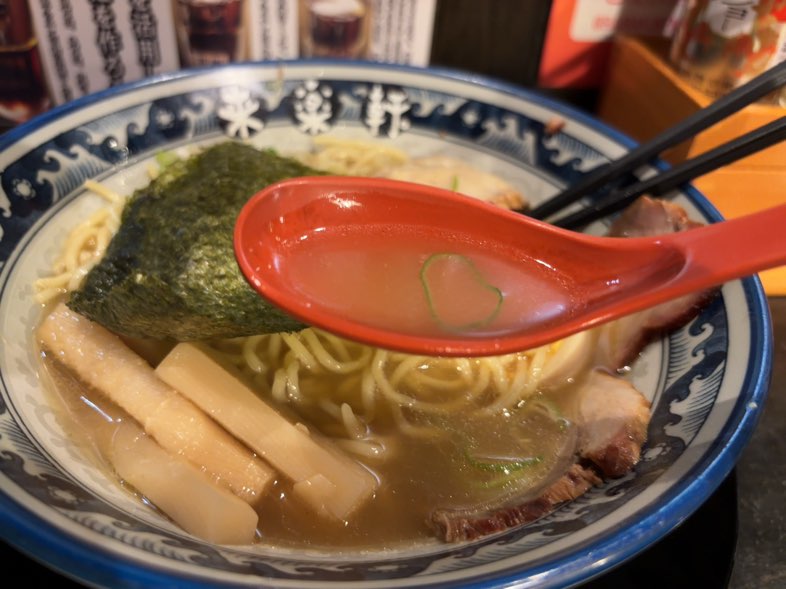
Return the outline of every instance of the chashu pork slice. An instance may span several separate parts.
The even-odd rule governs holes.
[[[581,496],[594,486],[600,485],[603,480],[590,468],[574,463],[568,468],[567,472],[550,485],[535,498],[487,510],[474,510],[438,509],[433,512],[429,524],[439,538],[447,542],[455,542],[468,541],[532,522],[550,513],[560,505]]]
[[[599,360],[604,369],[596,369],[585,380],[579,390],[575,420],[578,431],[575,458],[564,473],[555,477],[553,482],[531,496],[509,500],[503,505],[483,505],[462,509],[438,509],[433,512],[429,523],[438,536],[449,542],[467,541],[537,520],[567,502],[572,501],[609,478],[622,477],[633,469],[640,458],[651,416],[650,402],[630,382],[614,373],[633,361],[652,340],[684,325],[694,318],[719,290],[714,288],[676,299],[598,327]],[[664,200],[641,197],[617,218],[608,231],[609,236],[636,237],[688,230],[701,224],[690,220],[682,207]]]
[[[703,291],[695,292],[619,319],[599,328],[599,355],[605,365],[612,369],[619,369],[633,362],[646,345],[665,334],[686,324],[694,318],[718,292],[720,288],[714,287]],[[640,197],[611,224],[608,235],[614,237],[645,237],[687,230],[703,225],[688,218],[686,211],[677,204],[661,199]]]
[[[650,415],[650,403],[628,380],[596,369],[584,382],[579,392],[575,425],[578,429],[576,458],[562,475],[557,475],[553,482],[531,496],[508,500],[504,505],[486,505],[463,509],[438,509],[433,512],[429,523],[439,537],[449,542],[467,541],[539,519],[563,504],[577,498],[602,482],[602,477],[618,477],[627,473],[638,462],[642,446],[645,441]]]
[[[577,418],[579,428],[578,445],[578,455],[582,458],[591,461],[606,477],[621,477],[632,469],[639,460],[642,447],[647,437],[647,429],[650,418],[650,402],[627,380],[600,370],[594,370],[582,386],[579,395]]]

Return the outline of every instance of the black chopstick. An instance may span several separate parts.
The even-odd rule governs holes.
[[[786,83],[786,62],[782,62],[704,108],[692,114],[676,125],[618,159],[602,166],[562,192],[527,212],[529,216],[539,219],[545,218],[585,196],[590,196],[614,179],[619,178],[650,160],[668,148],[678,144],[780,87]]]
[[[660,196],[675,188],[707,173],[786,139],[786,115],[771,122],[661,173],[630,186],[613,192],[601,198],[587,207],[553,221],[554,225],[569,229],[577,229],[591,222],[623,209],[636,198],[645,193],[655,196]]]

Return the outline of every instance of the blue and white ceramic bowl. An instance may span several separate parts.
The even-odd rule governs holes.
[[[638,387],[652,400],[654,412],[642,461],[630,475],[609,482],[533,524],[464,545],[427,544],[406,550],[337,555],[299,552],[262,546],[221,547],[195,539],[138,503],[104,475],[67,438],[40,388],[31,329],[40,311],[32,296],[32,282],[47,271],[69,227],[101,203],[82,189],[83,182],[92,177],[125,194],[147,182],[146,164],[161,150],[233,137],[291,152],[303,149],[319,134],[382,140],[417,155],[438,153],[466,158],[516,184],[533,203],[545,198],[599,164],[623,153],[631,142],[589,117],[530,92],[468,74],[346,62],[295,62],[278,64],[247,64],[168,76],[106,91],[59,108],[0,137],[0,530],[7,541],[69,575],[95,586],[262,587],[553,587],[577,584],[625,561],[672,530],[704,501],[729,472],[756,423],[769,380],[772,346],[767,304],[756,278],[727,283],[720,296],[694,322],[647,349],[632,375]],[[720,216],[705,198],[690,188],[674,197],[695,218],[715,222]],[[561,133],[551,136],[543,128],[553,119],[566,121]]]

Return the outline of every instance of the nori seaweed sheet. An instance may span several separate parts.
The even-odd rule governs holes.
[[[243,276],[234,257],[233,234],[235,221],[244,203],[264,186],[283,179],[320,173],[294,160],[238,143],[226,142],[209,148],[199,154],[170,166],[147,187],[136,192],[124,208],[120,228],[111,241],[103,258],[87,275],[80,289],[73,292],[68,302],[70,308],[120,335],[181,341],[236,337],[256,334],[295,331],[305,326],[265,300],[252,289]]]

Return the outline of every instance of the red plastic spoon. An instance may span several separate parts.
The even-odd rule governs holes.
[[[564,230],[456,193],[422,185],[381,179],[338,177],[312,177],[289,180],[270,186],[250,199],[239,215],[233,240],[240,268],[253,287],[266,299],[307,323],[348,338],[389,349],[443,356],[476,356],[506,353],[532,348],[667,300],[786,263],[786,205],[721,223],[651,238],[620,238],[596,237]]]

